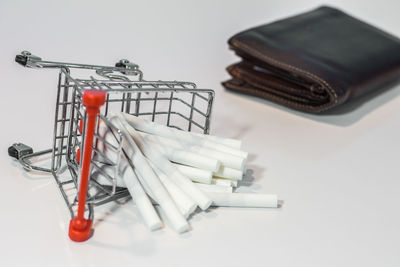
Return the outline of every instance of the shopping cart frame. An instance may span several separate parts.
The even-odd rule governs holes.
[[[113,66],[107,66],[46,61],[24,50],[15,60],[24,67],[39,69],[59,69],[53,140],[53,148],[33,153],[22,146],[25,151],[18,151],[19,155],[18,159],[24,168],[30,171],[38,171],[52,174],[65,201],[72,219],[76,216],[76,209],[79,184],[79,174],[82,166],[79,159],[82,158],[85,139],[86,117],[86,109],[82,103],[82,95],[87,90],[105,91],[107,96],[105,104],[98,116],[97,122],[97,129],[93,146],[94,152],[91,165],[96,166],[99,162],[105,166],[114,168],[115,178],[104,172],[101,167],[91,168],[90,188],[95,188],[97,192],[93,195],[87,192],[88,197],[86,203],[87,217],[92,220],[94,212],[92,208],[128,196],[129,192],[124,188],[118,187],[116,182],[118,171],[121,148],[122,135],[112,135],[116,142],[112,144],[104,139],[98,128],[101,122],[112,133],[119,132],[107,118],[112,107],[118,107],[119,111],[138,116],[146,117],[152,121],[161,116],[165,117],[167,126],[189,131],[194,128],[203,133],[208,134],[210,129],[210,122],[213,102],[215,94],[212,89],[198,89],[194,83],[177,81],[147,81],[143,79],[143,74],[138,65],[123,59],[119,61]],[[71,69],[93,70],[100,79],[91,76],[85,79],[74,78],[71,74]],[[31,160],[36,157],[40,157],[46,154],[51,154],[51,168],[46,168],[32,164]],[[117,155],[114,160],[110,160],[98,148],[99,142]],[[99,175],[107,178],[111,184],[102,184],[92,177],[95,172]],[[156,105],[161,102],[168,104],[168,110],[158,110]],[[173,105],[179,105],[186,110],[186,114],[173,108]],[[141,111],[141,106],[148,105],[153,105],[152,110]],[[173,124],[173,118],[180,120],[181,125]],[[67,167],[70,176],[61,175]],[[180,94],[185,94],[187,98],[183,99]],[[76,191],[72,193],[66,193],[72,189]],[[101,160],[95,159],[98,155]],[[197,102],[202,102],[200,107]]]

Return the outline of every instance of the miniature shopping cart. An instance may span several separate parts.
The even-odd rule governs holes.
[[[75,241],[85,241],[91,236],[91,228],[95,207],[130,195],[125,187],[119,187],[117,182],[120,176],[120,167],[122,148],[122,135],[119,131],[106,117],[112,112],[123,112],[137,116],[183,130],[209,133],[210,119],[214,94],[213,90],[205,89],[197,89],[195,83],[176,81],[147,81],[143,79],[143,74],[138,65],[131,63],[127,60],[120,60],[115,67],[45,61],[25,51],[16,56],[16,62],[26,67],[35,68],[50,68],[59,69],[53,139],[53,145],[51,149],[34,153],[32,148],[21,143],[17,143],[9,148],[9,155],[17,158],[24,168],[30,171],[37,171],[51,173],[54,177],[71,215],[69,234],[70,238]],[[40,157],[46,154],[51,154],[51,163],[49,168],[33,164],[35,157]],[[70,73],[73,68],[76,76]]]

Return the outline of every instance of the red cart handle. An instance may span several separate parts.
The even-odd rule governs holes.
[[[94,135],[96,124],[96,118],[100,111],[100,107],[105,103],[106,95],[106,91],[88,90],[83,91],[82,103],[86,108],[86,130],[84,143],[82,167],[81,170],[81,176],[78,199],[78,207],[77,216],[70,221],[69,230],[69,236],[73,241],[80,242],[85,241],[91,237],[91,230],[92,220],[84,217],[88,187],[88,183],[90,168],[92,153]]]

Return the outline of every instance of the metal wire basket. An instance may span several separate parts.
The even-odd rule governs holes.
[[[93,219],[94,207],[129,195],[126,188],[118,187],[118,181],[122,135],[114,135],[117,130],[107,117],[110,112],[123,112],[146,118],[168,126],[184,130],[209,133],[211,111],[214,97],[214,91],[209,89],[198,89],[194,83],[178,81],[147,81],[143,79],[143,74],[138,65],[131,63],[127,60],[119,60],[114,67],[46,61],[25,51],[16,56],[16,61],[25,67],[36,68],[54,68],[59,69],[53,139],[53,145],[51,149],[34,153],[30,147],[20,143],[14,144],[9,150],[9,154],[17,158],[26,170],[37,171],[51,173],[55,179],[68,208],[72,218],[76,217],[76,211],[79,187],[79,179],[82,168],[81,160],[85,141],[85,131],[87,120],[86,109],[82,102],[82,96],[86,90],[96,90],[106,92],[106,99],[96,120],[96,129],[94,133],[93,150],[90,167],[90,175],[86,203],[87,218]],[[34,158],[51,152],[51,164],[49,168],[40,167],[31,163]],[[84,78],[73,77],[71,73],[72,69],[84,71]],[[112,139],[105,137],[112,134]]]

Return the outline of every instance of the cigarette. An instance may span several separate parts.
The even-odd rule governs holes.
[[[226,186],[230,186],[228,187],[232,186],[231,180],[223,179],[213,178],[211,182],[211,184]]]
[[[209,184],[211,183],[212,176],[212,172],[210,171],[205,170],[188,166],[178,164],[174,164],[179,171],[183,174],[189,178],[194,182]]]
[[[204,192],[207,192],[207,196],[209,192],[225,193],[232,193],[232,187],[228,186],[217,185],[207,184],[195,183],[196,186]]]
[[[117,117],[115,119],[119,129],[122,133],[126,142],[123,142],[123,148],[126,154],[126,157],[129,158],[135,168],[135,171],[140,181],[144,181],[147,185],[151,192],[154,197],[154,199],[160,206],[165,213],[171,223],[173,228],[179,233],[189,230],[189,226],[187,222],[173,201],[157,176],[149,165],[146,159],[135,142],[130,135],[128,131],[125,127],[123,122]]]
[[[186,139],[188,138],[182,139],[185,141],[189,143],[191,143],[195,145],[199,145],[210,148],[237,156],[245,158],[247,161],[248,153],[237,148],[230,146],[223,143],[225,139],[219,137],[202,134],[187,132],[180,130],[176,129],[172,129],[173,131],[177,131],[180,136],[182,133],[191,135],[197,138],[195,139]]]
[[[211,143],[203,143],[202,146],[206,147],[222,152],[228,153],[245,159],[246,161],[248,157],[248,152],[236,149],[233,148],[225,145],[213,142]]]
[[[196,152],[201,155],[220,160],[222,165],[228,167],[239,170],[243,173],[245,169],[246,159],[235,155],[224,152],[218,151],[207,147],[197,146],[192,146],[188,147],[189,151],[194,152]]]
[[[212,172],[220,169],[221,163],[220,161],[215,159],[206,157],[189,151],[185,151],[181,149],[176,149],[166,146],[160,146],[157,142],[153,142],[153,139],[148,136],[143,138],[149,146],[153,146],[162,151],[164,154],[170,161],[198,168],[203,170],[207,170]]]
[[[189,133],[198,137],[209,139],[211,141],[225,145],[236,149],[240,149],[242,144],[242,141],[237,139],[227,138],[216,136],[205,134],[190,132]]]
[[[151,163],[150,164],[151,166],[167,190],[174,201],[177,205],[182,214],[185,218],[189,217],[189,215],[193,213],[197,206],[197,204],[185,193],[167,177],[167,176]]]
[[[153,231],[162,227],[162,223],[152,204],[150,200],[143,189],[140,183],[131,166],[127,166],[122,178],[131,196],[137,207],[139,212],[148,228]]]
[[[222,193],[208,192],[206,193],[213,201],[213,206],[239,207],[244,207],[267,208],[278,208],[278,202],[277,195],[261,194],[237,193]]]
[[[234,180],[242,180],[243,176],[243,172],[238,170],[234,169],[221,165],[217,172],[214,172],[213,175],[214,176],[218,177],[223,178]]]
[[[177,168],[165,157],[162,151],[155,146],[151,146],[138,134],[134,128],[130,126],[124,119],[123,114],[120,113],[120,120],[127,132],[134,140],[142,152],[151,160],[153,164],[157,167],[169,177],[186,193],[197,203],[202,210],[206,210],[210,206],[212,201],[200,190],[193,184],[191,180],[179,172]]]

